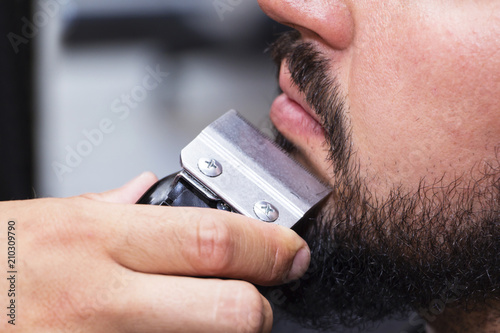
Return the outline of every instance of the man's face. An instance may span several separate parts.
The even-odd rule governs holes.
[[[467,300],[499,288],[498,254],[500,240],[498,230],[500,119],[500,1],[446,0],[359,0],[259,0],[260,6],[270,17],[299,31],[301,36],[286,35],[274,46],[274,54],[280,64],[280,85],[284,93],[274,101],[270,117],[280,133],[296,147],[299,157],[335,188],[330,213],[322,218],[324,238],[328,232],[331,256],[323,256],[321,262],[337,280],[325,278],[324,290],[355,303],[356,296],[343,294],[364,290],[362,284],[375,286],[376,274],[385,274],[384,279],[393,280],[379,286],[383,294],[372,294],[389,307],[401,302],[424,308],[426,300],[438,297],[437,293],[451,297],[450,281],[469,290],[458,295]],[[374,319],[378,302],[366,305],[356,304],[346,310],[353,319],[366,309]],[[404,291],[420,293],[423,297],[391,300],[391,289]],[[467,282],[488,274],[495,271],[482,291]],[[345,275],[340,270],[353,260],[359,260],[358,266]],[[478,258],[477,266],[461,266],[460,261]],[[354,281],[351,286],[335,289],[344,278]],[[305,281],[302,285],[314,291],[321,283]],[[334,257],[348,252],[344,261]],[[324,241],[317,249],[324,252]],[[379,313],[390,313],[390,308]]]
[[[397,184],[409,189],[416,187],[424,176],[430,182],[445,176],[445,181],[454,179],[457,175],[468,174],[481,159],[493,159],[494,148],[499,144],[500,124],[500,1],[448,0],[444,1],[428,0],[409,1],[393,0],[313,0],[309,1],[287,0],[259,0],[261,7],[271,18],[300,30],[303,41],[309,42],[327,59],[329,75],[336,78],[340,92],[346,99],[346,120],[351,132],[351,144],[360,168],[360,174],[377,195],[384,195]],[[318,130],[310,116],[293,109],[286,97],[280,97],[273,106],[271,116],[278,130],[302,150],[325,178],[331,177],[323,133]],[[280,77],[281,87],[291,99],[308,109],[303,97],[291,82],[288,71],[284,62]]]

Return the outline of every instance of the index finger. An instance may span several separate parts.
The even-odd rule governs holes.
[[[130,269],[142,272],[175,275],[223,277],[241,279],[258,284],[265,285],[277,284],[296,279],[304,274],[309,264],[310,252],[306,242],[293,231],[284,227],[259,221],[237,214],[211,209],[172,207],[121,205],[121,220],[116,222],[117,233],[113,245],[109,250],[115,260]]]

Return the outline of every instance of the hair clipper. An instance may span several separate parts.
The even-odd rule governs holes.
[[[182,170],[160,180],[154,185],[139,199],[138,204],[203,207],[223,210],[237,213],[266,222],[274,223],[291,228],[311,212],[331,190],[307,171],[287,154],[245,120],[236,111],[231,110],[208,126],[190,143],[181,151],[180,158]]]

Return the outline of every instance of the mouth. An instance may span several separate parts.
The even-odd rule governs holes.
[[[279,81],[280,87],[283,93],[276,98],[271,107],[270,118],[278,130],[288,139],[294,143],[301,139],[309,141],[312,136],[324,140],[325,132],[319,117],[307,104],[303,95],[293,83],[285,61],[283,61],[281,65]]]

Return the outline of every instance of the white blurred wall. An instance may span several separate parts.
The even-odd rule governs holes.
[[[58,4],[48,22],[40,27],[36,40],[36,108],[36,146],[37,184],[35,189],[38,196],[69,196],[87,192],[103,191],[120,185],[145,170],[151,170],[161,177],[179,169],[179,152],[202,128],[229,109],[237,109],[259,127],[266,127],[268,109],[277,91],[274,66],[263,52],[228,51],[223,46],[196,48],[174,52],[168,52],[168,40],[161,42],[147,39],[104,43],[64,43],[63,38],[71,20],[79,16],[107,16],[135,13],[143,15],[169,9],[164,7],[165,1],[98,1],[40,0],[34,11],[50,13],[42,4],[48,1]],[[209,0],[169,0],[169,6],[176,4],[186,13],[193,12],[193,28],[218,38],[230,40],[236,32],[244,38],[253,31],[263,15],[254,1],[245,1],[224,14],[223,21]],[[144,97],[143,80],[156,68],[170,74]],[[137,97],[126,114],[123,98],[133,93]],[[150,88],[156,81],[149,78],[146,83]]]

